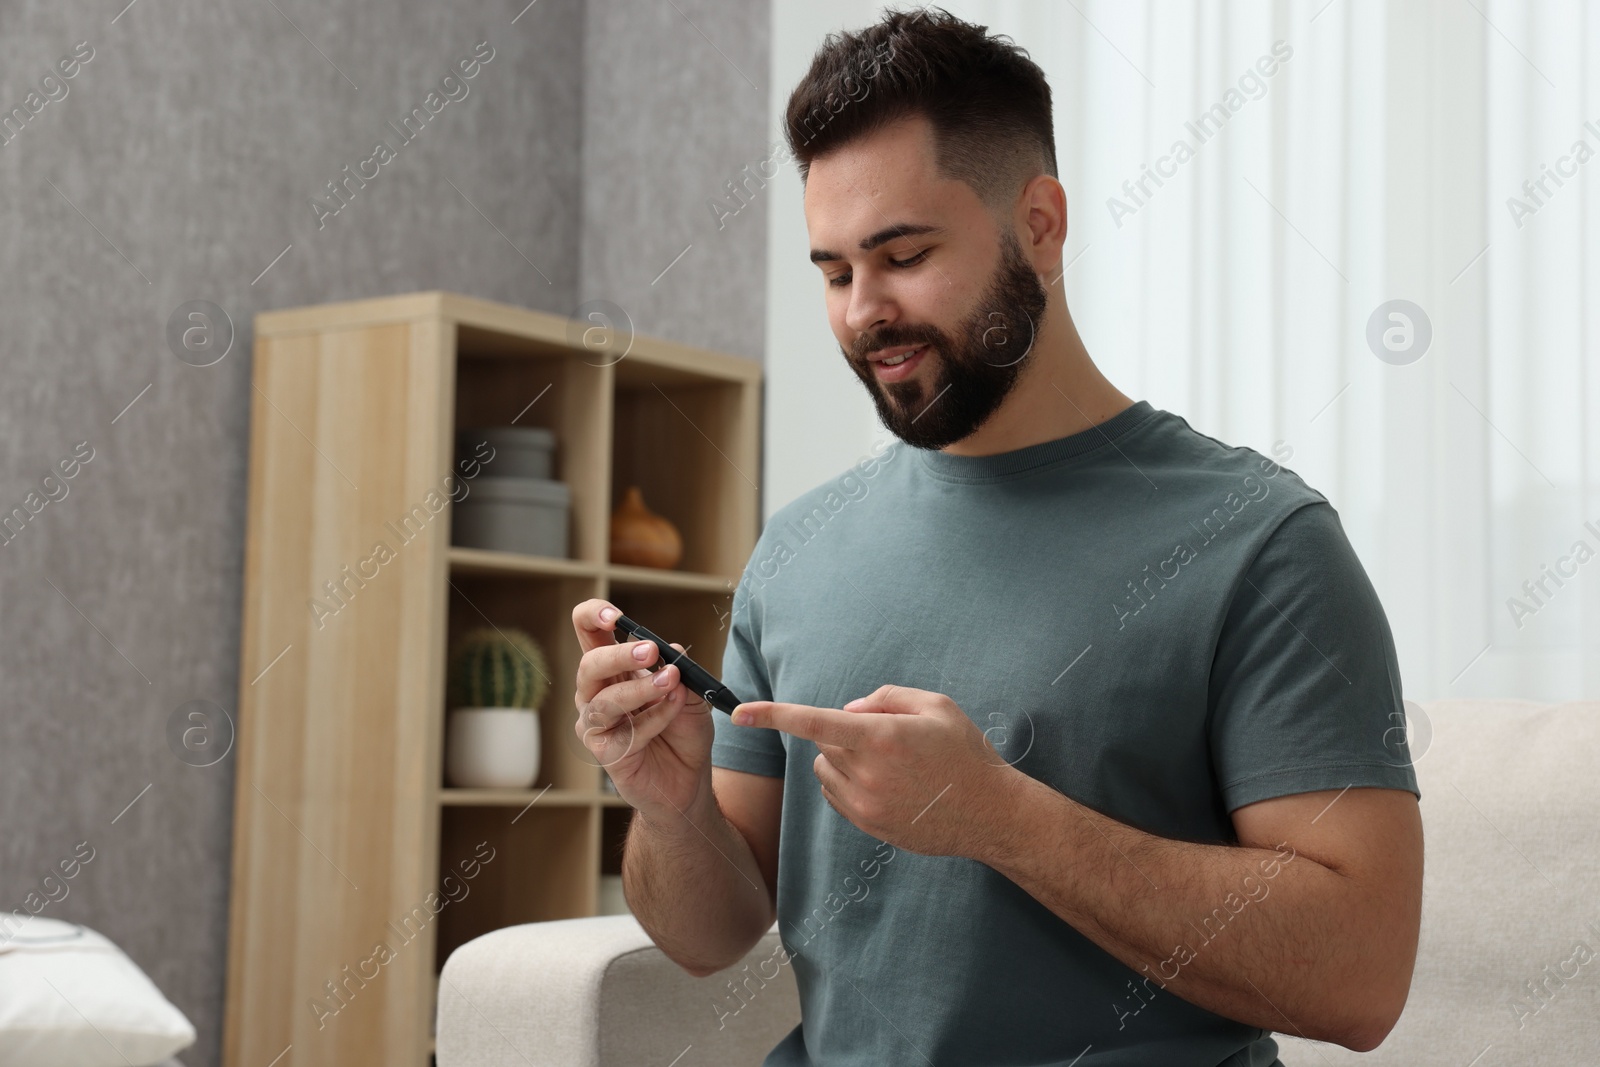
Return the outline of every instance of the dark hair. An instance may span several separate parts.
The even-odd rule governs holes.
[[[988,35],[987,27],[966,22],[939,8],[887,12],[881,21],[858,32],[828,35],[789,100],[785,118],[786,137],[804,183],[812,160],[911,115],[924,115],[932,125],[936,162],[941,174],[970,185],[992,212],[1007,208],[1024,183],[1041,172],[1056,176],[1050,88],[1041,69],[1007,35]]]

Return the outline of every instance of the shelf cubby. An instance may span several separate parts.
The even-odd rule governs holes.
[[[527,339],[459,324],[454,428],[503,425],[547,428],[555,433],[554,477],[570,486],[572,500],[569,557],[596,564],[605,560],[610,506],[605,491],[608,442],[603,438],[603,422],[595,416],[606,408],[609,375],[558,345],[528,343]],[[493,461],[483,467],[484,474],[494,474]]]
[[[442,909],[439,916],[437,953],[441,961],[463,943],[489,931],[509,925],[580,917],[593,914],[599,859],[598,809],[591,806],[551,806],[534,804],[522,810],[506,807],[447,807],[443,808],[439,876],[441,887],[447,875],[455,875],[470,892]],[[468,883],[459,874],[461,860],[493,856],[480,864],[478,876]]]
[[[548,785],[564,790],[597,791],[599,784],[595,765],[574,752],[575,683],[580,654],[570,619],[574,605],[600,595],[600,581],[591,577],[501,576],[475,574],[451,578],[448,641],[452,646],[459,634],[481,627],[514,628],[526,631],[546,653],[550,684],[540,710],[540,772],[534,786],[536,790]]]
[[[612,508],[618,504],[629,486],[639,486],[648,508],[673,522],[683,537],[684,551],[678,570],[693,573],[737,577],[745,563],[756,532],[752,524],[759,474],[753,440],[757,415],[746,387],[706,373],[692,373],[676,367],[625,362],[616,366],[612,421]],[[731,510],[730,501],[749,501]]]

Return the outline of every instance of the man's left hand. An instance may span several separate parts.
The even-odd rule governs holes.
[[[1021,772],[1008,765],[964,711],[946,694],[886,684],[871,694],[835,709],[768,701],[745,702],[736,709],[735,723],[776,729],[814,742],[820,751],[813,764],[825,800],[846,819],[871,836],[919,854],[978,857],[986,839],[1002,826],[1011,786]]]

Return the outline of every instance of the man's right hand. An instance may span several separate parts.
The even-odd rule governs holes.
[[[573,624],[582,652],[576,679],[576,735],[611,777],[620,796],[647,818],[661,821],[674,813],[687,817],[693,808],[708,799],[711,791],[710,753],[714,730],[709,705],[683,685],[679,668],[669,663],[653,676],[646,666],[660,658],[653,643],[645,641],[617,642],[613,625],[621,610],[603,599],[589,599],[573,608]],[[670,647],[684,651],[675,641]]]

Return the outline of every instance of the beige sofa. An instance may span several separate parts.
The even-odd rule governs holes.
[[[1451,701],[1423,706],[1427,723],[1414,725],[1413,743],[1426,835],[1425,877],[1421,944],[1410,999],[1399,1025],[1380,1048],[1363,1056],[1337,1046],[1279,1036],[1284,1067],[1353,1063],[1415,1067],[1496,1067],[1525,1064],[1556,1067],[1600,1065],[1600,704]],[[703,1067],[722,1064],[752,1067],[800,1020],[792,968],[771,964],[779,935],[771,930],[740,966],[697,980],[668,962],[630,915],[525,925],[495,931],[458,948],[443,967],[438,1010],[437,1067]]]

